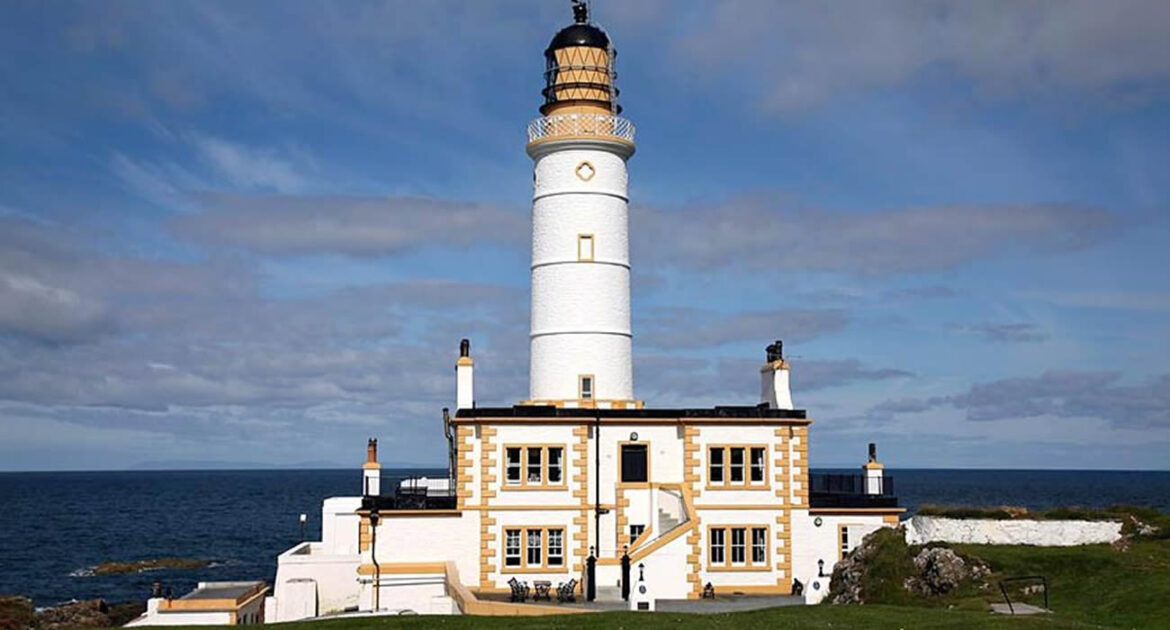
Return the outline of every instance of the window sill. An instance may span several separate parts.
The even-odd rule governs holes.
[[[728,490],[755,491],[764,491],[771,490],[771,486],[765,483],[766,484],[723,484],[715,485],[709,484],[704,488],[707,490],[719,491]]]
[[[772,568],[766,564],[760,565],[730,566],[713,566],[709,565],[705,567],[706,571],[711,572],[771,572]]]
[[[568,486],[564,484],[560,485],[504,485],[499,488],[506,491],[563,491],[568,489]]]
[[[538,566],[506,567],[502,569],[501,573],[506,574],[522,574],[545,573],[568,573],[568,565],[559,567]]]

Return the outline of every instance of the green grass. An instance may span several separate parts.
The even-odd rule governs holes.
[[[1017,576],[1041,575],[1047,578],[1049,586],[1049,607],[1055,612],[1050,618],[1059,622],[1122,628],[1170,628],[1170,540],[1160,539],[1133,540],[1125,552],[1106,545],[1090,545],[1075,547],[1048,547],[973,545],[931,545],[950,547],[962,557],[983,561],[992,571],[989,589],[980,589],[976,583],[965,583],[957,590],[942,596],[926,596],[910,593],[902,587],[905,577],[914,573],[912,558],[921,548],[907,546],[895,530],[875,532],[872,542],[876,547],[862,582],[863,599],[868,603],[890,606],[985,611],[991,602],[1004,601],[996,583],[1001,579]],[[1013,600],[1042,605],[1044,597],[1038,593],[1025,596],[1021,591],[1023,584],[1013,584],[1008,587]],[[823,604],[817,608],[843,608]]]
[[[997,576],[1030,575],[1043,575],[1049,580],[1050,606],[1058,616],[1087,623],[1129,628],[1170,628],[1170,540],[1136,540],[1124,553],[1104,544],[1078,547],[1040,548],[1033,547],[957,545],[953,547],[957,552],[976,556],[987,562]],[[1037,603],[1040,596],[1032,596],[1027,601]]]
[[[1050,617],[1034,618],[994,616],[987,612],[869,605],[863,606],[799,606],[729,614],[611,613],[548,617],[389,617],[286,624],[279,625],[281,629],[312,630],[375,630],[436,628],[454,630],[491,629],[524,630],[595,629],[618,630],[684,630],[749,628],[756,629],[827,630],[850,630],[854,629],[895,630],[1005,629],[1018,630],[1043,629],[1081,629],[1097,627],[1066,619]]]

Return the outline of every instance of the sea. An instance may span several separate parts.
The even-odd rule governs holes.
[[[302,540],[320,540],[320,503],[326,497],[358,495],[362,481],[358,469],[338,470],[157,471],[0,473],[0,594],[19,594],[32,598],[36,606],[49,606],[75,599],[103,598],[110,602],[145,601],[156,580],[181,595],[203,580],[274,580],[277,555]],[[1105,506],[1118,503],[1146,505],[1170,512],[1170,471],[934,470],[890,470],[901,505],[912,511],[921,504],[1026,506],[1035,510],[1057,506]],[[205,568],[190,570],[158,570],[122,575],[93,575],[92,568],[100,563],[163,557],[195,558],[212,562]],[[403,477],[420,475],[445,476],[442,470],[384,469],[382,487],[393,487]],[[300,514],[308,515],[303,531]]]

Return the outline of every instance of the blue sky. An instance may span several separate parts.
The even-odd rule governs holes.
[[[509,405],[526,397],[530,172],[523,130],[540,105],[542,50],[571,17],[567,2],[9,2],[0,16],[0,469],[107,469],[142,464],[350,464],[361,460],[366,436],[380,436],[390,463],[442,463],[440,409],[453,403],[453,364],[460,336],[473,339],[480,405]],[[1160,1],[979,2],[595,2],[593,15],[616,42],[624,113],[638,125],[638,154],[630,161],[636,393],[654,406],[754,404],[764,345],[782,337],[792,358],[795,401],[814,418],[814,465],[858,464],[871,440],[891,467],[1170,468],[1170,279],[1166,273],[1170,190],[1170,5]]]

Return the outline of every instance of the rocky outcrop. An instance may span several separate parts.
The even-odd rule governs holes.
[[[184,558],[166,557],[125,562],[106,562],[95,566],[92,570],[92,574],[97,575],[126,574],[163,569],[188,569],[205,568],[212,564],[211,560]]]
[[[830,592],[827,597],[831,604],[863,604],[863,584],[869,560],[875,552],[876,546],[868,536],[861,544],[835,565],[830,582]]]
[[[935,542],[975,544],[1024,545],[1043,546],[1072,546],[1103,543],[1112,543],[1122,538],[1122,523],[1118,521],[999,519],[967,519],[916,515],[906,522],[906,543],[912,545],[920,545]]]
[[[72,602],[35,611],[32,600],[21,596],[0,596],[0,630],[66,630],[76,628],[97,628],[118,627],[140,615],[146,608],[142,603],[129,603],[110,605],[100,599]]]
[[[894,529],[882,528],[865,537],[857,547],[835,565],[826,600],[834,604],[863,604],[875,597],[885,601],[895,598],[900,587],[917,596],[933,597],[950,594],[962,587],[965,591],[990,589],[991,570],[977,558],[961,555],[948,548],[940,546],[919,548],[906,545],[901,528]]]
[[[923,548],[913,559],[913,564],[917,574],[907,578],[904,583],[905,589],[918,594],[932,596],[946,594],[958,588],[964,581],[985,579],[991,571],[983,564],[973,560],[969,562],[948,548],[943,547]]]
[[[22,630],[33,626],[35,621],[33,602],[29,598],[13,595],[0,595],[0,630]]]
[[[45,609],[37,614],[37,624],[41,630],[65,630],[73,628],[104,628],[112,625],[108,607],[103,599],[90,600],[75,602]]]

